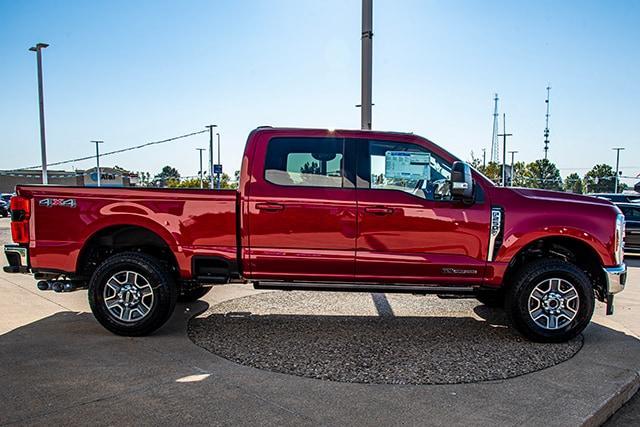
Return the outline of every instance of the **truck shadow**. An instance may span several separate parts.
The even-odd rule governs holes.
[[[583,342],[581,336],[566,343],[554,344],[541,344],[528,341],[507,325],[504,312],[479,305],[475,312],[483,319],[467,316],[390,316],[386,310],[380,316],[355,316],[300,314],[253,314],[247,311],[222,313],[208,312],[191,320],[188,330],[189,338],[198,346],[236,363],[264,370],[305,377],[342,382],[386,384],[453,384],[510,378],[547,368],[569,359],[579,351]]]

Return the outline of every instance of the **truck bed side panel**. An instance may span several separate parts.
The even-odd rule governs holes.
[[[18,188],[18,194],[32,198],[32,214],[30,226],[30,262],[33,269],[73,272],[77,269],[78,258],[85,243],[96,233],[109,227],[132,225],[143,227],[155,233],[165,241],[175,255],[182,278],[191,277],[191,258],[196,255],[220,256],[234,262],[236,258],[236,192],[232,190],[221,191],[149,189],[24,186]],[[73,200],[73,203],[60,203],[59,200]]]

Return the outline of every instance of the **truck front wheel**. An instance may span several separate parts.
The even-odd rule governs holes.
[[[127,336],[139,336],[146,335],[156,330],[168,320],[174,310],[177,298],[177,289],[174,279],[165,266],[158,260],[148,255],[136,252],[124,252],[109,257],[95,270],[89,284],[89,303],[96,319],[107,329],[115,334]]]
[[[533,341],[544,342],[563,342],[571,339],[583,331],[590,321],[594,310],[594,292],[589,277],[581,269],[570,263],[555,259],[541,259],[524,266],[516,275],[513,285],[509,289],[507,295],[506,308],[513,325],[525,336]]]

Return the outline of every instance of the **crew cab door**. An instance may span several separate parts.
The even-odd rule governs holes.
[[[355,178],[355,168],[351,168],[352,179],[347,176],[347,157],[356,160],[345,153],[345,142],[342,138],[302,136],[271,136],[262,134],[268,141],[260,141],[256,146],[253,163],[248,204],[249,258],[250,277],[255,279],[328,281],[353,280],[355,265],[356,211]]]
[[[356,277],[358,281],[371,282],[424,283],[433,284],[441,283],[467,285],[480,283],[484,274],[489,232],[490,207],[480,198],[470,205],[452,200],[449,181],[452,162],[446,160],[423,143],[389,140],[359,140],[357,167],[358,233],[356,249]]]

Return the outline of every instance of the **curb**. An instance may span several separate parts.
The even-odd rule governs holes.
[[[591,414],[586,419],[582,426],[589,427],[595,427],[600,426],[606,422],[610,418],[626,403],[631,399],[640,388],[640,375],[638,372],[634,372],[632,378],[618,389],[612,396]]]

